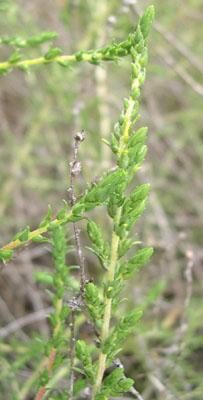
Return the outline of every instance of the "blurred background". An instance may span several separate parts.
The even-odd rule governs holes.
[[[0,1],[0,36],[19,36],[26,38],[45,31],[57,31],[60,35],[53,43],[62,49],[64,54],[71,54],[81,50],[96,49],[110,43],[113,39],[117,42],[125,40],[130,32],[134,30],[138,16],[147,6],[154,4],[156,16],[151,32],[149,44],[149,63],[147,67],[147,78],[140,97],[140,120],[137,126],[148,126],[148,152],[144,164],[132,185],[150,182],[151,190],[148,207],[135,229],[138,239],[143,241],[143,246],[154,246],[154,254],[151,262],[131,279],[126,294],[130,300],[121,306],[129,311],[139,305],[144,309],[144,317],[134,333],[126,340],[121,357],[127,376],[135,379],[135,386],[145,400],[162,400],[177,399],[200,400],[203,396],[203,284],[202,213],[203,95],[202,33],[203,5],[201,0],[152,0],[87,0],[11,1]],[[121,60],[118,64],[105,62],[104,69],[84,62],[73,65],[71,70],[55,64],[32,67],[28,74],[16,69],[6,76],[1,76],[0,103],[0,245],[6,244],[18,230],[28,225],[34,230],[47,212],[47,203],[55,213],[62,205],[61,199],[66,198],[69,184],[68,164],[72,157],[73,134],[84,128],[88,136],[80,148],[79,157],[82,163],[82,171],[75,188],[77,195],[86,188],[86,183],[101,175],[102,171],[115,165],[115,159],[100,139],[108,137],[122,110],[123,100],[129,93],[130,62],[128,57]],[[51,330],[45,317],[51,304],[50,298],[36,278],[36,271],[49,271],[53,269],[51,257],[45,246],[33,244],[5,266],[0,275],[0,310],[1,338],[0,385],[3,399],[33,399],[32,395],[14,397],[25,380],[29,378],[36,361],[28,363],[25,355],[34,331],[46,336]],[[102,279],[101,271],[96,259],[85,250],[86,264],[89,278]],[[94,219],[103,226],[105,237],[109,237],[111,228],[108,218],[100,208],[91,213]],[[26,58],[36,58],[49,49],[49,42],[37,48],[22,49]],[[7,60],[13,50],[1,44],[1,61]],[[78,264],[74,251],[67,260],[71,264]],[[86,233],[82,233],[83,245],[89,244]],[[88,331],[83,337],[88,340]],[[82,222],[79,227],[86,228]]]

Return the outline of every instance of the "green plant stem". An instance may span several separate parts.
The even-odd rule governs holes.
[[[9,62],[9,61],[0,63],[0,69],[18,67],[22,65],[22,64],[29,67],[35,65],[42,64],[46,64],[61,61],[77,61],[75,56],[73,55],[66,55],[68,56],[63,55],[65,56],[60,56],[54,57],[54,58],[49,60],[44,57],[40,57],[33,59],[22,60],[14,63]]]
[[[71,211],[68,213],[66,213],[65,217],[61,219],[55,219],[51,221],[45,226],[41,228],[37,228],[37,229],[29,233],[28,238],[27,240],[23,242],[18,239],[9,243],[1,248],[0,249],[1,250],[10,250],[18,247],[30,241],[37,236],[42,234],[48,231],[48,230],[50,223],[54,223],[56,225],[60,225],[65,222],[68,222],[69,218],[72,216],[72,212]]]
[[[33,59],[28,59],[22,60],[15,62],[10,62],[8,61],[4,62],[0,62],[0,70],[5,70],[10,68],[19,67],[30,67],[35,65],[46,64],[54,63],[67,62],[79,62],[84,60],[85,61],[92,61],[92,57],[95,55],[98,61],[99,60],[106,60],[106,54],[103,53],[101,48],[101,50],[93,51],[89,52],[83,52],[81,57],[82,58],[78,57],[77,53],[72,55],[62,55],[58,56],[48,59],[44,57],[40,57]],[[113,56],[111,60],[114,60]],[[120,56],[118,57],[122,57],[124,56]]]
[[[124,116],[124,129],[123,133],[120,138],[118,153],[119,157],[125,149],[125,146],[128,141],[129,137],[129,131],[132,124],[131,115],[135,106],[135,102],[131,96],[129,98],[129,106]],[[119,241],[119,236],[113,231],[112,237],[111,252],[111,260],[110,267],[109,271],[107,275],[107,282],[110,282],[114,280],[115,271],[117,260],[117,253]],[[105,369],[107,355],[102,352],[102,349],[99,356],[97,376],[96,382],[93,388],[92,395],[92,400],[94,400],[96,395],[100,390],[103,377]],[[104,321],[101,333],[101,342],[105,341],[109,335],[111,315],[111,311],[112,299],[105,297],[105,306]],[[122,211],[122,207],[119,207],[114,218],[114,224],[119,224],[121,216]],[[132,85],[132,88],[138,88],[139,84],[138,79],[135,79]],[[139,55],[138,58],[139,61]]]
[[[107,276],[107,281],[113,281],[115,274],[115,269],[117,261],[117,253],[119,241],[119,238],[115,232],[114,231],[112,235],[111,254],[111,261],[109,270]],[[109,334],[111,315],[111,313],[112,299],[106,297],[105,302],[105,306],[104,321],[101,333],[101,341],[105,341],[108,338]],[[99,359],[99,363],[97,375],[96,382],[93,388],[92,395],[92,400],[94,400],[96,394],[100,389],[103,376],[106,364],[106,357],[108,356],[101,351],[100,354]],[[120,219],[121,215],[122,207],[118,207],[116,215],[114,221],[118,223]]]

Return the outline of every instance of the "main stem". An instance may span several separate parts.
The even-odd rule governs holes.
[[[131,124],[131,114],[134,108],[135,102],[130,95],[129,102],[129,107],[125,114],[124,119],[124,124],[125,128],[123,134],[120,138],[120,141],[118,155],[121,155],[125,147],[125,144],[128,140],[129,135],[129,131]],[[117,253],[119,241],[119,236],[113,231],[112,237],[111,252],[111,258],[110,267],[109,271],[107,275],[107,282],[112,282],[114,279],[117,260]],[[92,393],[92,400],[94,400],[96,395],[100,390],[103,377],[106,365],[106,361],[107,355],[102,352],[102,349],[99,356],[98,364],[99,362],[98,368],[96,382],[93,388]],[[112,299],[106,297],[104,304],[105,304],[104,321],[101,332],[101,342],[105,341],[109,336],[111,313]],[[118,225],[120,220],[122,211],[122,207],[119,207],[114,218],[114,223]],[[135,86],[137,83],[135,81]]]
[[[107,281],[113,281],[115,273],[115,271],[117,260],[117,253],[119,241],[119,238],[115,232],[114,231],[112,235],[111,254],[111,259],[110,268],[107,277]],[[106,297],[105,301],[105,305],[104,322],[101,332],[101,341],[105,341],[108,338],[109,334],[111,314],[112,299],[110,297],[110,299]],[[97,392],[100,390],[102,379],[103,377],[106,364],[106,357],[108,356],[101,351],[100,353],[99,360],[99,365],[97,375],[96,382],[93,388],[92,395],[92,400],[94,400]],[[121,215],[122,208],[121,207],[117,209],[117,211],[114,222],[119,222]]]

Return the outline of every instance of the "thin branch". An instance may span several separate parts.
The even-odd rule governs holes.
[[[75,176],[79,174],[81,170],[81,164],[77,159],[77,155],[79,146],[82,141],[84,141],[85,137],[85,132],[83,129],[81,132],[77,133],[74,137],[74,155],[73,159],[74,160],[69,163],[70,169],[70,187],[68,191],[70,195],[71,201],[71,206],[75,205],[76,199],[74,195],[74,180]],[[73,223],[75,236],[76,246],[79,260],[80,272],[80,281],[82,296],[83,298],[85,287],[85,264],[80,239],[80,231],[77,227],[77,223]]]
[[[18,240],[12,241],[6,245],[0,248],[0,250],[15,249],[15,252],[11,260],[7,260],[5,265],[3,262],[0,266],[0,271],[10,262],[20,253],[28,247],[32,242],[32,238],[41,234],[43,234],[47,232],[50,223],[52,223],[53,222],[57,224],[55,225],[59,225],[61,223],[66,221],[71,216],[71,212],[70,212],[66,214],[66,217],[61,220],[56,219],[56,215],[52,218],[49,224],[47,224],[45,228],[39,228],[31,232],[30,233],[27,241],[23,243]],[[93,188],[95,184],[99,183],[103,178],[102,176],[97,178],[97,175],[91,182],[92,189]],[[79,201],[85,194],[88,190],[85,190],[75,198],[75,201]],[[118,166],[115,166],[109,169],[109,173],[111,173],[115,172],[118,168]],[[18,248],[17,249],[18,246],[22,246]]]
[[[132,386],[130,390],[130,392],[135,398],[139,400],[143,400],[143,398],[137,390]]]
[[[135,386],[132,386],[129,391],[133,397],[137,399],[138,400],[143,400],[143,398],[140,394],[134,387]],[[124,368],[122,363],[121,362],[119,358],[115,360],[114,363],[115,364],[117,368]],[[127,378],[125,374],[124,375],[125,380]]]
[[[81,170],[81,163],[77,159],[78,149],[80,144],[85,138],[85,131],[83,130],[77,133],[74,137],[74,153],[73,160],[69,163],[70,169],[70,186],[68,191],[70,195],[71,206],[75,205],[76,199],[74,193],[74,180],[75,176],[79,174]],[[75,297],[69,302],[69,306],[72,310],[71,313],[70,332],[71,330],[70,343],[70,378],[69,395],[68,399],[72,400],[74,383],[74,366],[75,344],[75,313],[78,306],[78,301]],[[77,223],[73,223],[77,252],[79,260],[80,272],[80,290],[79,295],[83,303],[85,288],[85,263],[80,240],[80,231],[77,227]]]
[[[44,64],[57,63],[60,65],[68,67],[72,62],[76,62],[87,61],[93,64],[99,65],[98,64],[101,60],[108,61],[116,61],[128,54],[128,53],[118,57],[117,52],[118,47],[119,48],[120,44],[112,44],[110,49],[106,51],[106,47],[99,49],[95,50],[91,50],[87,52],[83,51],[70,55],[60,55],[50,58],[46,58],[47,55],[33,59],[22,59],[18,61],[13,62],[7,61],[0,62],[0,72],[5,73],[12,71],[13,69],[17,67],[25,71],[30,67],[37,65]],[[110,52],[111,49],[111,54]]]

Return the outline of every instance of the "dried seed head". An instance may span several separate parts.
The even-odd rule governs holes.
[[[81,163],[78,161],[73,161],[69,163],[69,164],[71,168],[71,174],[74,175],[78,175],[80,173],[81,169]]]
[[[75,140],[80,141],[78,142],[84,141],[86,134],[84,130],[83,130],[80,132],[76,133],[74,137],[75,137]]]

